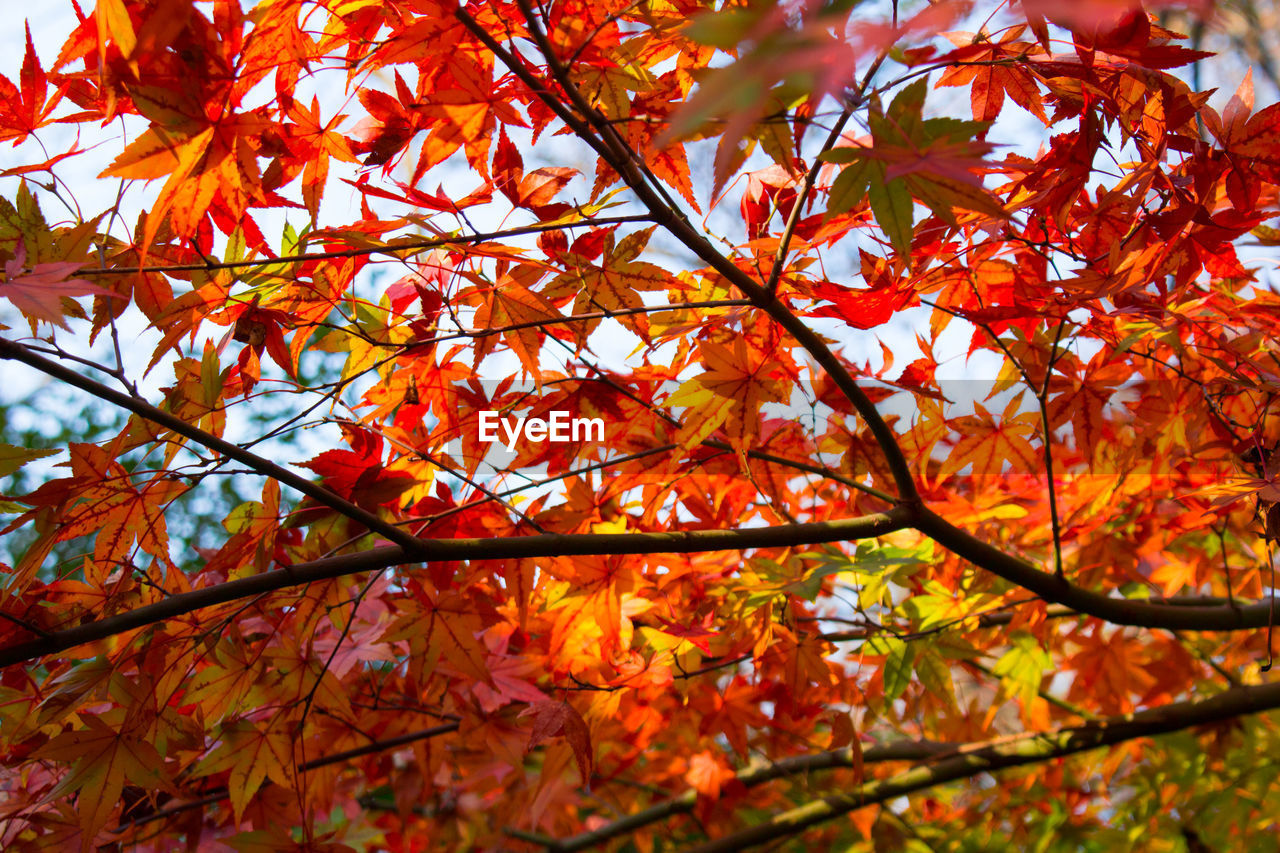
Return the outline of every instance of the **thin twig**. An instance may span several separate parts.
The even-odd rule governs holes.
[[[381,244],[369,247],[323,252],[300,253],[272,258],[261,258],[236,261],[105,268],[86,268],[75,271],[75,275],[132,275],[151,272],[162,273],[242,269],[282,264],[357,257],[378,254],[397,256],[402,252],[444,247],[454,245],[484,242],[503,238],[578,227],[597,227],[601,225],[651,221],[649,216],[638,214],[631,215],[585,219],[575,222],[557,222],[523,226],[500,231]]]

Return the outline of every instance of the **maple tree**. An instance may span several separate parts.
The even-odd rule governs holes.
[[[1280,299],[1268,285],[1280,173],[1280,105],[1256,107],[1251,76],[1215,102],[1181,73],[1206,58],[1150,9],[1115,0],[980,6],[949,0],[872,11],[843,1],[496,0],[104,0],[76,15],[57,56],[41,55],[28,29],[20,69],[0,81],[0,137],[31,157],[3,173],[0,221],[5,375],[41,376],[109,415],[52,443],[4,436],[0,471],[9,481],[0,621],[0,844],[5,850],[735,850],[768,842],[854,850],[1265,850],[1277,829],[1273,648],[1276,541],[1280,539]],[[557,435],[558,413],[603,425]],[[480,427],[496,415],[509,431],[487,443]],[[66,176],[101,156],[96,183]]]

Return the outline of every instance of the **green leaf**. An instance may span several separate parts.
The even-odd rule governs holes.
[[[871,169],[869,160],[861,159],[843,169],[832,184],[829,194],[827,214],[828,218],[836,216],[851,209],[867,195]]]
[[[951,706],[954,702],[954,689],[950,667],[940,654],[931,648],[925,647],[922,653],[917,654],[914,664],[915,671],[918,675],[923,686],[931,695],[941,699]]]
[[[885,170],[883,164],[877,163],[871,171],[869,187],[869,200],[878,225],[885,233],[893,247],[905,260],[909,260],[909,253],[913,232],[913,212],[911,195],[905,182],[900,179],[885,181]]]
[[[1280,229],[1265,225],[1258,225],[1250,231],[1251,235],[1257,237],[1263,245],[1280,245]]]
[[[211,341],[206,343],[201,364],[201,382],[204,395],[204,405],[208,408],[213,408],[223,387],[222,373],[219,368],[219,360],[216,348]]]
[[[828,576],[850,570],[851,566],[847,562],[843,564],[833,561],[820,563],[817,567],[806,573],[802,579],[786,585],[782,590],[808,601],[814,601],[817,597],[821,590],[823,580]]]
[[[857,548],[851,569],[860,574],[876,574],[905,567],[916,567],[930,562],[933,558],[933,544],[929,539],[912,548],[892,545],[879,545],[869,541],[860,543]]]
[[[57,454],[59,451],[55,449],[39,449],[18,447],[6,444],[0,444],[0,476],[7,476],[15,472],[24,465],[37,459]]]
[[[702,14],[695,17],[684,30],[683,35],[694,42],[727,50],[735,49],[760,19],[762,13],[757,9],[729,9],[724,11]]]
[[[996,675],[1002,679],[1002,684],[1007,687],[1012,695],[1019,696],[1026,703],[1035,697],[1040,688],[1044,672],[1052,667],[1052,659],[1040,646],[1037,640],[1029,632],[1021,631],[1010,636],[1011,647],[997,662],[992,671]]]
[[[941,139],[956,142],[967,142],[972,140],[975,136],[988,130],[992,122],[968,120],[949,117],[929,118],[923,122],[923,139],[926,143]]]
[[[840,164],[849,164],[864,159],[867,149],[856,147],[841,147],[829,149],[820,153],[817,158],[819,161]]]
[[[950,594],[939,593],[916,594],[903,603],[902,609],[909,617],[916,630],[923,631],[945,622],[953,615],[954,599]]]
[[[868,643],[869,649],[875,654],[886,655],[883,673],[883,679],[885,700],[890,702],[899,698],[911,682],[913,666],[917,651],[914,645],[893,637],[876,637]]]
[[[920,77],[897,93],[890,104],[887,114],[888,123],[893,126],[897,134],[905,135],[907,139],[918,139],[923,129],[922,115],[927,89],[927,78]]]
[[[223,262],[238,262],[246,259],[247,255],[247,242],[242,230],[236,227],[228,237],[223,258]]]

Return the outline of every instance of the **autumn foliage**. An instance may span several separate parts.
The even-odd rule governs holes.
[[[100,0],[92,11],[72,2],[59,53],[28,47],[0,76],[0,135],[23,159],[0,177],[0,352],[7,382],[58,386],[107,430],[46,446],[1,435],[5,551],[0,597],[0,849],[16,851],[681,850],[1214,850],[1274,849],[1280,683],[1270,675],[1280,497],[1280,299],[1272,288],[1280,164],[1280,105],[1257,105],[1248,75],[1232,95],[1195,90],[1187,70],[1210,57],[1146,9],[1119,0],[892,3],[665,0]],[[481,441],[486,412],[512,422],[563,413],[604,423],[568,440]],[[1182,6],[1178,14],[1212,27],[1214,9]]]

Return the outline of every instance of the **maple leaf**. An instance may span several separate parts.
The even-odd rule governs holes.
[[[214,651],[215,663],[205,666],[185,684],[183,699],[184,704],[198,704],[209,719],[220,720],[226,717],[243,715],[246,706],[253,707],[258,703],[247,701],[263,693],[258,685],[262,673],[262,662],[256,659],[246,644],[231,637],[225,637]]]
[[[199,777],[228,771],[227,786],[236,821],[239,821],[252,796],[267,779],[287,788],[294,784],[293,740],[277,716],[275,721],[265,726],[245,719],[222,723],[220,741],[194,768],[193,775]]]
[[[974,404],[976,414],[958,420],[956,427],[963,437],[957,442],[940,469],[938,476],[941,481],[967,465],[972,465],[971,477],[993,477],[1000,474],[1006,464],[1010,464],[1017,470],[1035,470],[1037,453],[1029,437],[1037,432],[1040,419],[1033,413],[1019,410],[1022,400],[1016,395],[1007,405],[999,421],[979,403]]]
[[[385,643],[406,640],[418,666],[433,670],[442,663],[462,676],[496,689],[488,664],[491,655],[479,636],[482,628],[481,618],[469,609],[465,598],[454,591],[436,594],[415,583],[415,599],[412,605],[401,607],[402,617],[380,637]]]
[[[530,375],[537,376],[541,370],[539,354],[547,334],[544,325],[561,317],[561,313],[544,292],[532,290],[528,285],[532,277],[541,277],[541,272],[531,267],[516,267],[502,282],[484,292],[484,300],[476,311],[477,327],[516,327],[504,333],[503,338],[518,357]],[[482,357],[488,348],[483,346],[477,350],[477,358]]]
[[[590,787],[594,759],[589,728],[579,712],[567,702],[547,700],[532,704],[521,713],[521,717],[528,716],[532,718],[532,729],[526,751],[531,750],[551,737],[562,737],[566,739],[573,751],[583,786]]]
[[[293,124],[291,139],[296,141],[296,154],[303,161],[302,188],[304,201],[313,219],[318,216],[320,203],[327,183],[330,159],[334,158],[344,162],[356,162],[356,157],[348,140],[334,129],[345,117],[339,113],[322,125],[318,99],[313,97],[310,107],[305,108],[295,102],[290,114]]]
[[[786,372],[780,364],[770,362],[766,353],[737,337],[730,346],[708,343],[701,345],[702,355],[707,370],[686,382],[667,398],[666,405],[670,407],[686,407],[679,439],[683,446],[690,447],[700,443],[734,416],[734,422],[742,426],[735,432],[739,439],[756,435],[760,429],[760,409],[765,403],[782,401],[785,397],[787,382]]]
[[[30,270],[26,269],[27,253],[25,242],[20,238],[13,258],[5,262],[5,278],[0,284],[0,296],[7,299],[28,317],[45,321],[62,328],[69,329],[61,300],[65,297],[96,295],[111,299],[120,298],[117,294],[82,279],[69,277],[80,270],[81,264],[74,262],[49,262],[36,264]]]
[[[1019,631],[1011,635],[1009,648],[997,661],[992,670],[993,674],[1001,678],[1007,689],[1019,696],[1025,705],[1031,705],[1040,689],[1045,673],[1051,663],[1050,658],[1032,635],[1024,631]]]
[[[83,836],[80,849],[88,851],[98,831],[104,827],[117,807],[126,781],[145,786],[155,786],[160,782],[163,761],[153,745],[139,732],[113,726],[106,717],[89,716],[82,718],[86,728],[59,733],[37,751],[37,755],[54,761],[75,762],[49,793],[49,797],[58,797],[74,791],[78,794],[76,804]],[[119,721],[120,714],[114,713],[109,716]]]
[[[61,90],[56,91],[52,98],[47,97],[48,80],[34,49],[29,23],[24,20],[26,47],[19,78],[20,88],[14,86],[10,80],[0,74],[0,141],[13,140],[16,145],[46,123],[61,98]],[[56,158],[45,165],[52,165]]]
[[[1198,580],[1199,576],[1198,567],[1193,561],[1180,560],[1176,558],[1171,558],[1152,572],[1151,577],[1152,582],[1159,585],[1163,594],[1167,596],[1176,594],[1187,588],[1195,589],[1199,585]]]
[[[749,234],[756,238],[766,231],[768,220],[776,210],[784,220],[791,215],[797,195],[795,188],[796,179],[783,168],[775,165],[747,174],[747,183],[743,193],[740,210]]]
[[[329,450],[302,464],[322,477],[326,485],[337,493],[360,505],[372,508],[395,501],[405,491],[413,485],[413,478],[400,472],[392,471],[383,466],[377,456],[355,451],[341,450]]]
[[[689,768],[685,775],[685,780],[701,796],[713,801],[719,799],[722,786],[734,776],[733,771],[724,764],[720,756],[707,751],[701,751],[689,759]]]
[[[974,120],[986,122],[996,120],[1001,110],[1006,93],[1021,107],[1048,124],[1035,75],[1005,60],[1011,57],[1025,57],[1040,51],[1040,47],[1016,40],[1026,28],[1012,26],[994,41],[985,31],[975,35],[967,33],[950,33],[946,35],[958,48],[939,58],[939,62],[952,61],[958,64],[947,68],[937,81],[937,86],[956,86],[971,84],[971,107]]]
[[[837,318],[858,329],[870,329],[885,324],[899,311],[909,306],[915,299],[915,290],[897,286],[869,289],[850,289],[839,287],[829,282],[820,282],[812,287],[812,296],[832,302],[834,306],[820,306],[808,312],[811,316]]]
[[[155,123],[120,154],[100,176],[150,180],[168,176],[144,222],[143,244],[151,244],[166,217],[179,236],[190,237],[206,215],[217,211],[219,199],[227,209],[226,222],[239,224],[250,201],[262,197],[261,175],[258,170],[256,151],[267,121],[258,113],[227,113],[212,121],[201,104],[189,97],[172,110],[167,107],[158,114],[165,123]]]
[[[405,100],[413,101],[402,81],[397,75],[398,98],[374,89],[361,89],[357,95],[371,117],[371,121],[362,129],[363,141],[353,150],[368,154],[363,162],[365,166],[383,166],[401,151],[421,126],[420,118],[405,107]]]
[[[710,637],[716,636],[717,632],[700,625],[680,625],[661,616],[657,618],[663,632],[688,642],[698,648],[705,654],[710,654]]]
[[[1120,634],[1108,636],[1101,625],[1087,637],[1082,637],[1081,650],[1071,657],[1071,665],[1078,674],[1079,686],[1073,684],[1072,695],[1090,693],[1107,713],[1127,713],[1134,707],[1133,694],[1142,694],[1156,683],[1156,679],[1143,665],[1143,652],[1139,645]]]
[[[1224,131],[1224,146],[1240,157],[1240,167],[1273,182],[1280,179],[1280,156],[1275,152],[1274,141],[1275,135],[1280,126],[1280,105],[1274,104],[1245,119],[1246,108],[1243,101],[1232,112],[1233,121]]]
[[[187,486],[180,481],[162,477],[154,478],[140,488],[135,488],[127,479],[118,463],[113,463],[100,448],[86,444],[75,444],[70,449],[72,470],[86,486],[79,495],[84,500],[64,513],[57,535],[62,540],[95,534],[93,556],[102,564],[113,564],[125,558],[136,541],[143,550],[160,559],[168,559],[168,538],[163,509],[186,490]],[[103,478],[111,485],[87,486],[97,478]]]
[[[19,153],[4,175],[49,173],[55,190],[27,180],[0,203],[1,290],[44,341],[0,340],[8,367],[67,384],[85,409],[44,408],[46,393],[6,403],[0,567],[0,846],[46,850],[154,847],[165,837],[250,851],[505,847],[517,833],[556,847],[668,843],[692,813],[710,851],[885,841],[887,805],[924,838],[945,823],[959,847],[983,850],[994,836],[1054,837],[1046,795],[1087,816],[1095,773],[1115,800],[1159,801],[1155,811],[1107,813],[1116,837],[1142,837],[1161,812],[1195,822],[1197,800],[1259,779],[1278,691],[1268,682],[1269,556],[1280,537],[1279,297],[1268,288],[1249,242],[1280,243],[1266,219],[1280,197],[1275,107],[1259,104],[1249,74],[1219,112],[1172,69],[1206,55],[1160,22],[1165,0],[1027,1],[975,33],[942,33],[975,13],[963,0],[932,0],[913,12],[818,0],[729,4],[714,11],[625,0],[519,3],[105,0],[65,21],[66,42],[47,73],[28,33],[18,75],[0,79],[0,139],[28,140],[55,119],[77,141],[65,154]],[[487,412],[603,419],[605,433],[495,454],[476,435]],[[1214,818],[1180,834],[1214,849],[1270,849],[1267,797],[1217,798]],[[68,168],[110,130],[121,143],[101,179],[70,181]],[[38,202],[51,193],[73,210],[89,196],[127,199],[94,219],[52,222]],[[310,91],[327,75],[345,75],[350,96],[332,111]],[[78,295],[95,295],[90,335],[67,334]],[[975,405],[962,371],[995,370],[992,393]],[[1256,26],[1214,34],[1252,56]],[[597,771],[611,780],[607,805],[582,789]],[[15,437],[34,422],[50,460]],[[959,774],[938,797],[927,790],[949,766]],[[585,151],[595,171],[576,197]],[[1097,761],[1064,763],[1084,743]],[[1038,120],[1008,123],[1014,104]]]
[[[479,682],[472,685],[471,689],[482,709],[487,713],[491,713],[511,703],[536,703],[549,701],[544,693],[529,680],[538,674],[534,663],[516,656],[494,656],[488,658],[487,665],[494,687]]]
[[[651,262],[634,260],[645,248],[653,232],[652,227],[628,235],[614,245],[611,232],[604,235],[605,258],[598,264],[577,264],[553,280],[542,292],[545,298],[556,301],[574,293],[573,313],[635,309],[643,306],[642,292],[683,287],[665,270]],[[630,314],[619,317],[619,321],[631,328],[642,338],[648,338],[648,319],[642,314]],[[588,334],[596,329],[601,321],[594,318],[582,324],[583,331]]]

